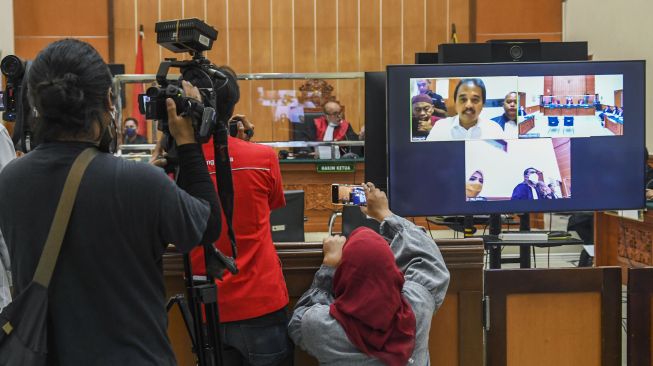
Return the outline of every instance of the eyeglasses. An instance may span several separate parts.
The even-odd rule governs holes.
[[[338,112],[334,112],[328,113],[330,112],[325,112],[325,115],[329,117],[339,117],[341,116],[341,112],[339,110]]]

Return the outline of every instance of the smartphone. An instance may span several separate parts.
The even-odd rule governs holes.
[[[5,110],[4,99],[4,91],[0,91],[0,111],[4,111]]]
[[[147,103],[150,101],[150,97],[145,94],[139,94],[138,96],[139,112],[144,115],[146,114],[147,107]]]
[[[332,203],[338,205],[349,205],[364,206],[367,204],[366,195],[366,187],[360,185],[338,184],[332,184]]]

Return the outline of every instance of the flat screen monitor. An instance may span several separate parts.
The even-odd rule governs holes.
[[[623,61],[603,62],[581,61],[575,62],[496,63],[488,64],[400,65],[387,67],[388,193],[392,211],[403,216],[443,215],[635,209],[645,207],[645,61]],[[441,114],[433,112],[439,103]]]

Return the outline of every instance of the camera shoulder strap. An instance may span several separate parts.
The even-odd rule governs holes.
[[[218,189],[218,194],[220,201],[227,223],[228,234],[231,245],[233,258],[237,258],[237,250],[234,230],[232,224],[234,203],[234,194],[232,174],[228,146],[227,137],[228,131],[224,124],[219,124],[217,130],[214,135],[214,152],[215,160],[216,178]]]
[[[42,285],[48,287],[60,251],[61,245],[67,229],[69,220],[73,207],[81,180],[87,167],[99,152],[96,148],[87,148],[76,158],[71,168],[64,185],[46,241],[33,278],[33,281]]]

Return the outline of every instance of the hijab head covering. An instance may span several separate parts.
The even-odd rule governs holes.
[[[330,306],[330,315],[334,317],[343,328],[349,339],[361,352],[378,359],[387,365],[406,366],[415,346],[416,320],[411,307],[401,293],[404,282],[403,275],[397,266],[393,254],[384,238],[369,228],[362,227],[353,231],[343,248],[342,259],[336,270],[333,281],[335,300]]]

